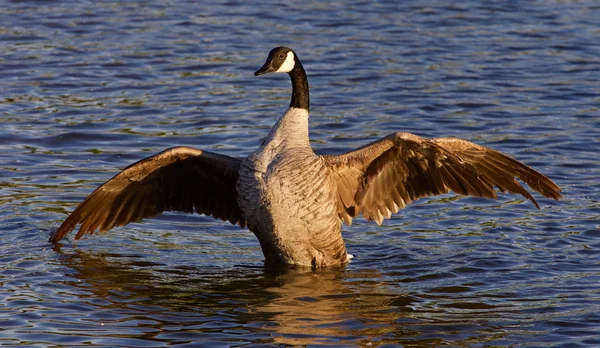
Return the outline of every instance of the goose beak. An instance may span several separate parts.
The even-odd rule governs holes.
[[[261,68],[254,73],[254,76],[257,76],[273,72],[276,70],[271,66],[270,62],[266,62]]]

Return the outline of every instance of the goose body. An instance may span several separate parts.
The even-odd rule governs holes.
[[[495,198],[495,186],[501,191],[521,194],[539,208],[537,202],[515,179],[521,179],[534,190],[549,198],[560,199],[560,188],[545,176],[504,154],[476,144],[455,138],[425,139],[409,133],[395,133],[353,151],[335,156],[318,156],[311,148],[308,135],[309,92],[306,74],[296,54],[290,48],[278,47],[270,52],[266,62],[254,75],[278,72],[289,74],[292,82],[292,95],[289,109],[278,119],[265,140],[254,153],[243,160],[187,147],[171,148],[131,165],[94,191],[71,213],[49,240],[56,243],[69,233],[77,224],[81,225],[75,239],[97,230],[102,231],[157,215],[164,211],[197,212],[247,227],[257,236],[268,264],[283,264],[313,267],[339,266],[349,261],[341,233],[341,223],[351,224],[352,218],[360,215],[379,224],[410,202],[419,198],[453,191],[459,194]]]
[[[282,263],[300,265],[324,266],[345,263],[347,258],[340,227],[341,223],[336,210],[337,189],[332,183],[325,161],[314,153],[306,140],[306,127],[308,120],[308,113],[305,109],[291,108],[279,120],[273,131],[257,151],[242,162],[237,183],[238,203],[243,215],[248,222],[248,226],[256,235],[260,242],[267,263]]]

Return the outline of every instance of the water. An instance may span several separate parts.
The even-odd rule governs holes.
[[[498,2],[406,1],[248,5],[244,2],[1,2],[0,15],[0,345],[192,346],[291,345],[401,345],[406,347],[453,346],[600,346],[600,161],[600,87],[600,7],[595,0]],[[253,77],[273,46],[293,46],[307,69],[311,86],[311,138],[320,153],[340,153],[398,130],[426,136],[456,136],[501,150],[545,173],[563,188],[564,198],[557,203],[537,196],[541,211],[517,196],[503,194],[497,200],[444,196],[417,201],[379,227],[359,219],[343,232],[354,261],[344,269],[278,272],[264,268],[258,243],[249,231],[201,216],[172,213],[55,247],[45,242],[71,210],[96,187],[128,164],[171,146],[184,145],[244,157],[256,147],[288,103],[290,84],[284,76]]]

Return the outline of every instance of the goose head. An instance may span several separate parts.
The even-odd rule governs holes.
[[[266,61],[262,67],[253,74],[257,76],[269,73],[282,72],[288,73],[292,71],[296,65],[296,56],[293,50],[287,47],[276,47],[270,51]]]
[[[309,107],[309,89],[307,77],[301,62],[293,50],[287,47],[276,47],[270,51],[266,61],[260,69],[253,74],[256,76],[271,73],[288,73],[291,79],[292,85],[292,94],[290,104],[290,108],[298,108],[306,110],[308,113]]]

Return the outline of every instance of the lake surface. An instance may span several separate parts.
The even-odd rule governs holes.
[[[31,346],[203,346],[292,345],[382,346],[390,343],[406,347],[560,346],[565,347],[600,346],[600,4],[595,0],[567,1],[496,2],[408,1],[278,3],[151,1],[144,2],[2,1],[0,8],[0,345]],[[501,195],[495,200],[446,195],[417,201],[380,226],[359,219],[342,230],[353,260],[345,269],[277,271],[265,268],[258,242],[250,231],[202,216],[170,213],[72,243],[70,238],[53,247],[46,240],[87,194],[129,164],[174,145],[186,145],[239,157],[252,153],[288,104],[291,87],[286,76],[253,77],[271,48],[282,44],[294,48],[305,65],[311,87],[311,138],[317,152],[333,154],[352,149],[398,130],[429,137],[456,136],[505,152],[544,173],[563,188],[563,199],[557,202],[535,195],[541,210],[517,195]]]

